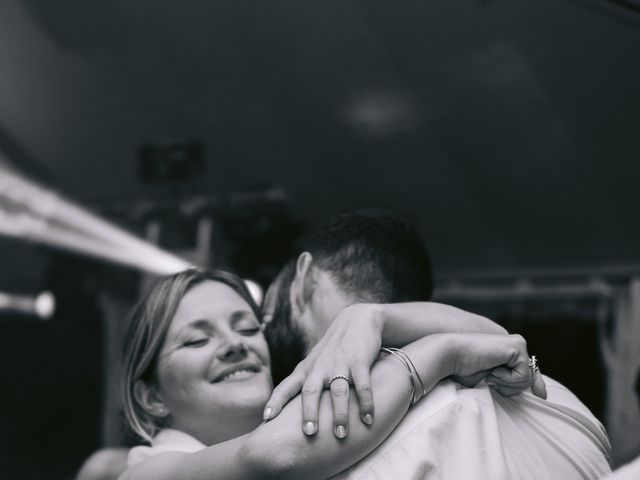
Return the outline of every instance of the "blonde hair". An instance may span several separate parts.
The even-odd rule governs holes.
[[[124,415],[129,428],[140,438],[150,443],[158,430],[164,426],[163,419],[151,415],[139,403],[134,392],[136,383],[140,380],[152,385],[155,380],[158,356],[180,302],[186,293],[195,286],[207,280],[224,283],[237,292],[250,306],[260,321],[261,313],[242,279],[231,273],[220,270],[206,270],[190,269],[175,274],[157,278],[129,314],[123,352],[123,374],[121,378],[121,391]]]

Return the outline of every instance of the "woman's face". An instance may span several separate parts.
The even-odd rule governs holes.
[[[159,356],[157,375],[157,391],[169,413],[171,426],[189,433],[207,444],[216,443],[242,434],[255,428],[261,421],[262,410],[272,391],[272,383],[269,365],[270,361],[268,348],[257,318],[248,304],[230,287],[220,282],[206,281],[190,289],[180,302]]]

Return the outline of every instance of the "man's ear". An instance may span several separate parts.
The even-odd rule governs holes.
[[[142,380],[137,380],[134,386],[134,396],[137,401],[147,413],[155,417],[162,418],[168,416],[170,412],[162,400],[155,387]]]
[[[300,316],[305,309],[307,303],[311,298],[315,283],[315,279],[313,273],[313,256],[308,252],[303,252],[298,258],[296,262],[296,268],[294,278],[291,285],[290,294],[290,300],[292,311],[292,315],[296,317]]]

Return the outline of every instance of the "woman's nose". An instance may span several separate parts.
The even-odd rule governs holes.
[[[247,345],[242,338],[236,335],[231,335],[227,340],[220,348],[217,355],[219,360],[231,362],[238,361],[246,358],[248,351]]]

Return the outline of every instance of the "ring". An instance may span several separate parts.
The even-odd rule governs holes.
[[[534,374],[539,371],[538,361],[536,356],[534,355],[529,358],[529,366],[533,374]]]
[[[328,381],[328,385],[330,388],[331,383],[336,380],[339,379],[343,379],[347,381],[347,383],[350,383],[350,380],[348,376],[342,375],[334,375],[336,376],[332,376]]]

